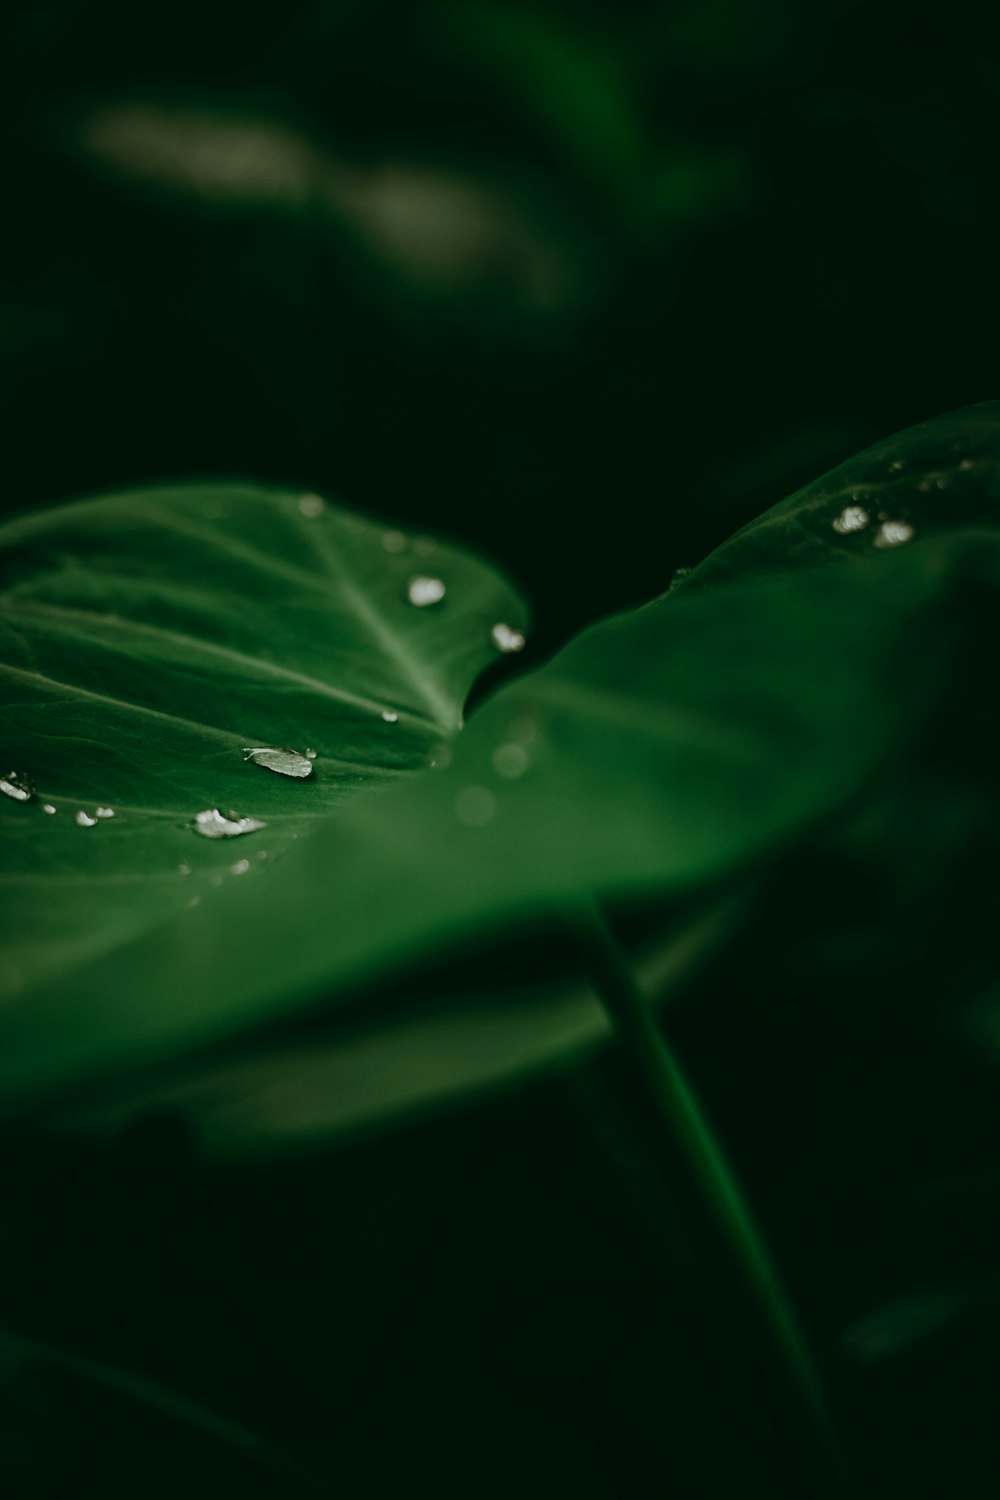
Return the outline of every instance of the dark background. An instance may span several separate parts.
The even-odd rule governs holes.
[[[891,430],[997,393],[1000,134],[999,21],[982,5],[711,0],[477,4],[297,3],[42,1],[4,11],[0,367],[4,511],[171,476],[243,476],[299,484],[404,524],[446,533],[501,563],[536,609],[535,660],[588,621],[663,591],[672,575],[785,494]],[[204,1161],[182,1118],[143,1118],[114,1143],[5,1141],[4,1316],[20,1331],[158,1379],[274,1440],[328,1476],[337,1495],[680,1497],[817,1494],[749,1314],[729,1296],[689,1210],[662,1186],[654,1130],[617,1076],[614,1056],[554,1081],[301,1161],[223,1169]],[[966,842],[943,851],[950,906],[907,819],[922,786],[917,766],[876,847],[829,846],[761,882],[759,919],[718,960],[675,1016],[676,1036],[755,1206],[818,1351],[871,1494],[994,1496],[997,1128],[993,1066],[929,1018],[944,991],[971,993],[986,975],[954,961],[990,926]],[[29,1495],[288,1494],[287,1485],[136,1415],[47,1389],[10,1427],[32,1455],[18,1481]]]
[[[988,7],[818,0],[464,4],[284,3],[280,6],[42,0],[8,8],[3,21],[6,229],[0,247],[0,387],[7,508],[176,475],[251,476],[321,488],[357,507],[459,537],[502,563],[532,595],[546,643],[617,606],[647,599],[739,525],[833,464],[894,429],[997,393],[997,21]]]

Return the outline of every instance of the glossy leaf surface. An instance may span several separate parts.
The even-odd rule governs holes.
[[[477,673],[497,656],[490,632],[497,620],[523,625],[523,606],[489,568],[451,548],[377,526],[306,496],[235,486],[129,493],[11,521],[2,529],[2,753],[10,790],[0,798],[5,943],[0,978],[6,1016],[30,1015],[35,987],[49,983],[75,989],[77,971],[175,915],[214,901],[225,881],[258,882],[308,825],[356,795],[425,767],[436,749],[460,728],[464,698]],[[430,607],[410,604],[411,579],[440,578],[445,596]],[[282,775],[266,748],[295,750]]]

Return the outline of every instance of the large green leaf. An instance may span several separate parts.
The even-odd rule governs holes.
[[[309,497],[239,485],[128,493],[25,517],[0,529],[2,680],[1,776],[28,778],[36,791],[29,801],[0,795],[5,938],[0,983],[7,1016],[30,1015],[37,985],[75,986],[78,970],[175,915],[215,901],[225,881],[255,884],[309,824],[355,795],[423,767],[461,723],[463,700],[478,671],[497,655],[491,627],[523,624],[522,604],[486,566],[452,548],[375,525]],[[316,749],[307,778],[283,775],[244,758],[246,748]],[[191,830],[196,814],[213,808],[266,825],[240,836],[208,839]],[[418,607],[410,602],[410,581],[423,575],[446,584],[444,599]]]
[[[696,567],[680,585],[685,588],[761,573],[778,573],[805,566],[845,563],[908,544],[914,537],[924,539],[984,525],[995,527],[1000,519],[1000,402],[988,402],[943,415],[892,435],[833,469],[749,523]]]
[[[11,998],[0,1022],[0,1079],[8,1096],[79,1077],[91,1071],[175,1053],[195,1037],[210,1039],[295,1001],[340,1000],[357,986],[443,946],[543,913],[592,893],[618,898],[649,891],[677,893],[726,877],[835,812],[896,754],[936,700],[957,638],[940,604],[952,577],[976,566],[961,549],[917,545],[857,567],[780,580],[756,579],[717,591],[680,591],[585,633],[544,669],[504,689],[472,719],[447,770],[339,809],[301,840],[278,872],[224,883],[202,904],[140,932]]]

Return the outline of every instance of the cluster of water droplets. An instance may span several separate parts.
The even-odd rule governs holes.
[[[318,752],[310,746],[303,753],[283,746],[244,746],[243,760],[283,776],[303,780],[311,777]],[[265,821],[212,807],[196,813],[188,827],[203,838],[217,839],[238,837],[267,828]],[[496,796],[483,786],[468,786],[456,798],[456,815],[469,827],[485,826],[496,813]],[[491,758],[492,771],[503,780],[515,780],[524,774],[531,762],[523,742],[513,737],[497,746]],[[423,572],[410,577],[406,586],[406,600],[412,607],[426,609],[443,603],[448,587],[441,577]],[[431,556],[437,547],[430,538],[410,538],[401,530],[389,529],[382,534],[382,546],[388,554],[399,555],[411,548],[417,556]],[[520,653],[527,643],[523,631],[503,620],[491,626],[490,637],[494,648],[502,654]],[[0,792],[15,801],[26,802],[34,799],[35,789],[24,774],[13,771],[0,778]],[[310,520],[321,519],[328,507],[323,497],[311,492],[300,494],[296,504],[301,515]],[[116,815],[112,807],[101,805],[90,811],[81,808],[74,813],[74,823],[89,829]],[[442,768],[452,760],[449,746],[438,746],[430,765]],[[379,712],[385,724],[398,724],[400,712],[388,707]],[[239,860],[230,867],[232,874],[243,874],[250,868],[249,860]],[[43,813],[54,815],[57,811],[54,803],[41,803]],[[179,867],[180,875],[192,874],[192,867],[185,860]],[[198,904],[197,896],[188,905]]]
[[[116,816],[114,809],[108,806],[97,806],[92,815],[82,808],[75,813],[74,820],[78,826],[87,828],[96,826],[101,821],[108,820]]]
[[[19,803],[26,803],[36,801],[36,790],[29,777],[21,772],[12,770],[0,777],[0,793]],[[100,822],[112,819],[116,816],[115,809],[106,805],[98,805],[92,812],[79,808],[74,815],[74,821],[77,826],[88,828],[96,826]],[[53,803],[45,801],[39,804],[42,812],[47,815],[55,815],[58,809]]]
[[[897,547],[911,540],[915,533],[912,525],[905,520],[891,518],[882,513],[878,517],[878,523],[872,537],[872,545],[881,550]],[[869,511],[856,501],[843,508],[832,522],[832,529],[839,535],[845,536],[858,534],[867,530],[873,520]]]
[[[881,509],[874,516],[870,508],[872,497],[861,490],[853,494],[851,503],[845,506],[832,521],[832,529],[840,536],[854,535],[871,530],[871,545],[881,550],[892,549],[906,544],[916,535],[912,522]],[[922,495],[945,492],[952,488],[957,472],[966,473],[977,468],[977,460],[966,456],[959,459],[958,463],[924,472],[916,482],[915,489]],[[905,459],[895,459],[887,466],[892,477],[900,475],[906,468]]]

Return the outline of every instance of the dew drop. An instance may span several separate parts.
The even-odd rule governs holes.
[[[841,535],[845,535],[859,532],[867,526],[870,518],[868,513],[862,506],[852,505],[844,508],[832,523],[833,530]]]
[[[909,541],[914,535],[914,528],[905,521],[895,520],[888,520],[881,524],[874,538],[874,546],[881,548],[890,548],[901,545]]]
[[[201,895],[194,895],[188,900],[187,905],[188,909],[196,907],[201,903]]]
[[[672,575],[668,587],[670,591],[677,587],[692,573],[693,569],[688,566],[681,566],[676,569]]]
[[[407,536],[400,530],[387,530],[382,537],[382,544],[385,551],[392,554],[402,553],[407,548]]]
[[[250,868],[250,861],[247,859],[241,859],[230,866],[231,873],[235,875],[241,875],[246,873]]]
[[[896,459],[890,465],[890,469],[895,472],[901,471],[904,467],[904,461],[900,459]]]
[[[414,576],[409,582],[407,590],[407,597],[410,603],[417,607],[426,607],[438,603],[444,598],[446,590],[445,584],[441,579],[427,576]]]
[[[491,633],[491,638],[496,648],[502,653],[520,652],[527,642],[524,634],[505,623],[498,623],[493,626]]]
[[[312,747],[307,747],[304,753],[307,759],[314,761],[317,757],[317,751]]]
[[[13,800],[21,802],[28,802],[34,795],[34,787],[27,777],[15,771],[11,771],[4,776],[0,777],[0,792]]]
[[[42,812],[49,815],[55,814],[57,810],[54,804],[46,803],[42,805]]]
[[[469,827],[483,827],[494,818],[496,810],[496,797],[486,787],[473,785],[463,788],[455,800],[455,812],[460,822]]]
[[[105,820],[110,819],[116,816],[114,809],[108,806],[98,806],[95,810],[95,818]]]
[[[298,507],[301,514],[308,518],[313,519],[319,518],[326,508],[324,499],[319,495],[312,493],[306,493],[299,498]]]
[[[284,747],[244,747],[243,759],[285,776],[300,779],[310,776],[313,770],[312,757]]]
[[[947,475],[942,475],[935,481],[937,490],[944,490],[948,488],[950,482]]]
[[[500,776],[506,779],[516,779],[524,775],[530,764],[530,757],[523,744],[512,741],[501,744],[494,749],[491,759],[494,770]]]
[[[192,873],[192,867],[188,862],[184,861],[178,865],[178,874],[182,876],[190,876]]]
[[[392,724],[398,722],[399,716],[397,712],[392,710],[386,709],[381,712],[381,717],[384,722]]]
[[[960,461],[959,467],[961,470],[966,471],[971,470],[974,466],[974,460],[967,458]]]
[[[196,814],[194,821],[190,826],[193,831],[205,837],[213,839],[238,836],[264,828],[266,823],[249,817],[235,818],[225,817],[218,808],[205,810]]]
[[[83,810],[78,810],[75,815],[75,821],[78,826],[89,828],[95,826],[98,822],[97,818],[91,816]]]

